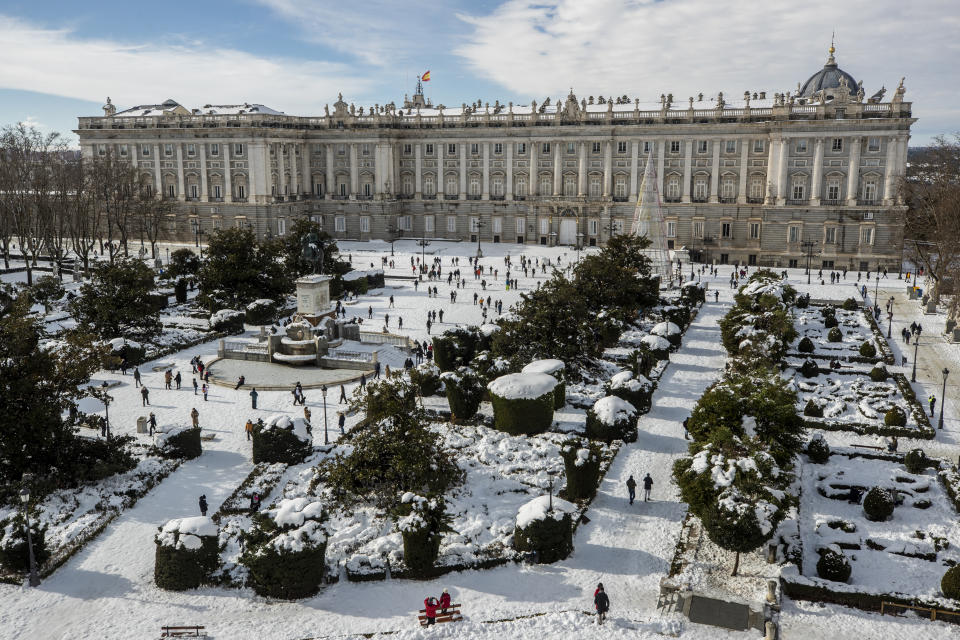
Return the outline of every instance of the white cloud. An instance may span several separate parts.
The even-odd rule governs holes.
[[[0,50],[8,53],[0,71],[0,87],[46,93],[88,100],[104,101],[108,94],[119,107],[162,101],[170,97],[190,108],[212,103],[260,102],[274,108],[298,115],[311,115],[321,112],[323,103],[333,101],[338,91],[350,94],[366,92],[372,82],[342,64],[279,57],[267,58],[233,49],[227,49],[196,42],[172,45],[135,45],[101,39],[81,39],[67,29],[48,29],[11,17],[0,15]]]
[[[799,3],[747,0],[509,0],[488,15],[460,15],[474,30],[457,50],[475,72],[522,96],[557,98],[573,86],[578,94],[628,95],[655,102],[661,93],[673,93],[678,102],[701,91],[710,96],[722,90],[729,99],[740,98],[745,90],[792,91],[825,62],[831,31],[837,29],[837,59],[841,67],[863,82],[868,96],[885,84],[889,92],[906,75],[907,99],[915,101],[913,115],[921,118],[914,131],[949,131],[960,128],[960,111],[953,95],[960,80],[960,66],[955,65],[960,47],[955,37],[960,21],[955,0],[929,0],[907,3],[891,0],[809,0]]]

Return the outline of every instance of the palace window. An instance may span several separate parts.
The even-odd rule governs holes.
[[[680,152],[680,141],[676,140],[672,140],[674,141],[670,141],[670,154],[676,154]]]
[[[424,216],[424,226],[425,232],[429,233],[433,233],[435,230],[435,217],[432,215]]]
[[[704,235],[704,222],[700,220],[697,220],[692,222],[692,237],[698,239],[702,239]]]
[[[613,220],[613,234],[622,234],[624,231],[624,222],[622,219]]]
[[[827,199],[830,200],[835,201],[840,199],[840,183],[838,179],[833,179],[827,182]]]
[[[804,200],[806,195],[805,190],[805,178],[795,178],[792,184],[792,200]]]
[[[588,222],[588,235],[595,236],[599,234],[599,220],[595,219],[589,219]]]
[[[796,153],[807,153],[807,139],[797,139],[795,149]]]
[[[447,232],[457,232],[457,220],[456,216],[451,215],[446,217],[447,225]]]
[[[617,146],[617,153],[620,154],[626,154],[627,152],[627,142],[625,141],[618,141]]]
[[[566,196],[574,196],[577,194],[576,181],[576,177],[568,175],[563,177],[563,194]]]
[[[424,195],[431,196],[436,195],[436,188],[435,181],[433,175],[429,175],[424,176],[423,185],[423,191]]]
[[[341,181],[338,185],[338,187],[339,195],[342,197],[346,197],[348,194],[348,187],[346,183]]]
[[[515,230],[517,234],[522,235],[525,233],[525,217],[516,217],[515,220]]]
[[[601,143],[596,141],[592,143],[592,153],[595,154],[599,154],[601,151]]]
[[[721,184],[721,193],[722,197],[726,199],[735,197],[736,188],[735,183],[733,178],[729,177],[725,177]]]
[[[455,156],[456,154],[457,148],[456,150],[457,145],[454,143],[449,143],[447,146],[447,154],[450,156]]]
[[[680,198],[680,180],[678,176],[672,175],[668,179],[667,184],[666,195],[670,198]]]
[[[195,184],[191,184],[190,187],[190,197],[194,199],[198,198],[198,186]]]
[[[192,144],[187,144],[187,150],[188,156],[194,156],[195,154],[195,144],[190,143]]]
[[[120,154],[121,158],[127,156],[128,151],[127,146],[128,145],[122,144],[124,145],[119,145]]]
[[[549,233],[550,228],[550,224],[549,219],[545,218],[540,218],[540,234],[545,235]]]
[[[369,143],[365,143],[361,145],[361,154],[365,156],[371,155],[370,154],[370,145]]]
[[[825,244],[836,244],[836,227],[826,227],[824,231],[825,233]]]
[[[697,177],[694,181],[694,191],[693,195],[694,199],[702,201],[707,199],[707,181],[705,177]]]
[[[760,234],[761,224],[758,222],[750,222],[749,225],[749,229],[750,239],[754,240],[758,240],[760,238]]]
[[[457,178],[452,175],[447,176],[445,190],[445,195],[458,195],[458,185]]]
[[[503,144],[501,143],[494,143],[494,148],[493,150],[495,155],[501,155],[503,152]]]
[[[553,190],[552,187],[552,179],[548,176],[541,176],[539,189],[540,191],[540,195],[551,195]]]
[[[549,154],[551,150],[551,146],[549,142],[544,142],[546,143],[542,143],[541,150],[543,154]]]
[[[346,222],[344,216],[335,216],[335,232],[341,233],[346,232]]]
[[[646,155],[647,154],[651,151],[652,146],[651,142],[647,141],[646,140],[643,144],[643,151]]]
[[[370,233],[370,216],[361,216],[360,221],[360,229],[361,233]]]
[[[492,182],[492,195],[498,197],[504,196],[504,184],[503,177],[498,175],[493,177]]]
[[[398,216],[398,224],[399,230],[404,231],[412,231],[412,216],[410,215]]]
[[[517,143],[516,146],[516,152],[518,155],[522,155],[526,153],[526,143]]]
[[[626,178],[623,176],[617,176],[615,179],[614,190],[614,194],[616,197],[623,198],[627,196],[626,182]]]
[[[600,197],[602,192],[601,191],[601,180],[599,176],[590,176],[589,183],[589,195],[593,197]]]
[[[502,233],[502,217],[493,217],[492,220],[492,233],[497,234]]]
[[[708,149],[708,141],[702,140],[697,143],[697,154],[703,154],[707,153]]]
[[[478,233],[480,228],[479,225],[479,217],[471,217],[469,220],[469,228],[471,233]]]
[[[434,151],[434,145],[429,143],[427,144],[426,145],[426,152],[425,150],[426,155],[433,155]]]
[[[676,221],[666,221],[666,237],[671,238],[676,238],[676,228],[677,224]]]
[[[236,194],[238,199],[245,199],[246,197],[245,185],[239,183],[236,187]]]
[[[372,189],[372,183],[366,182],[362,184],[363,190],[363,195],[368,198],[373,196]]]
[[[566,153],[570,155],[572,155],[576,153],[576,143],[572,142],[567,142],[566,149]]]
[[[868,151],[872,152],[876,152],[880,151],[881,145],[880,138],[873,137],[868,139]]]
[[[831,149],[835,152],[843,152],[843,138],[832,138],[832,144]]]
[[[470,146],[470,154],[473,155],[478,155],[479,153],[479,147],[478,143],[471,143]]]
[[[469,183],[469,189],[468,193],[472,196],[478,196],[481,194],[481,190],[480,179],[477,177],[471,177]]]
[[[338,144],[337,147],[337,155],[341,156],[345,155],[345,145],[343,144]]]
[[[865,245],[872,245],[874,242],[874,229],[871,225],[871,227],[862,227],[860,231],[860,244]]]
[[[217,143],[212,143],[210,147],[211,155],[214,156],[219,156],[219,144]]]
[[[165,144],[164,147],[164,152],[165,156],[169,157],[173,155],[173,145],[171,144]],[[103,155],[102,152],[101,155]]]
[[[759,199],[764,197],[763,190],[764,192],[764,182],[762,177],[755,177],[750,179],[749,192],[749,197],[753,199]]]
[[[404,144],[403,147],[403,154],[408,156],[412,154],[412,145],[410,144]]]
[[[721,225],[721,237],[727,239],[732,238],[732,224],[729,222],[723,222]]]
[[[244,145],[241,143],[238,143],[234,144],[234,155],[237,156],[242,156],[244,153]]]
[[[286,229],[286,222],[285,218],[277,218],[277,229],[278,235],[282,236],[285,235]]]
[[[792,225],[788,227],[788,242],[794,244],[799,243],[800,239],[800,233],[801,227],[796,225]]]
[[[217,184],[213,185],[214,197],[214,198],[218,199],[222,198],[222,192],[221,185]]]
[[[514,190],[516,196],[527,196],[527,181],[526,177],[520,176],[515,179],[515,186]]]
[[[765,148],[765,141],[762,139],[755,139],[754,142],[753,149],[754,153],[763,153]]]
[[[878,191],[878,186],[877,179],[873,177],[869,177],[864,179],[862,187],[862,197],[864,200],[871,201],[876,200]]]
[[[149,157],[151,152],[150,151],[150,146],[148,145],[142,145],[141,148],[141,155],[144,157]]]
[[[411,196],[414,194],[414,190],[413,179],[409,176],[405,175],[402,180],[402,193],[407,196]]]
[[[725,152],[729,154],[735,153],[737,144],[735,140],[726,140],[725,143]]]

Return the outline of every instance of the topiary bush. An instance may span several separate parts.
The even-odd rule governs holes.
[[[424,397],[436,395],[442,390],[443,385],[440,379],[440,369],[434,363],[426,362],[410,370],[409,373],[411,382],[419,394]]]
[[[955,565],[947,570],[941,580],[941,590],[945,597],[960,601],[960,565]]]
[[[856,311],[859,307],[858,303],[854,298],[850,297],[845,300],[842,305],[842,308],[847,311]]]
[[[160,455],[166,458],[173,458],[192,459],[198,457],[202,454],[201,429],[176,425],[162,426],[154,442]]]
[[[247,305],[244,320],[245,323],[251,325],[266,325],[271,324],[277,319],[278,309],[276,304],[273,300],[267,299],[259,299]]]
[[[513,546],[519,552],[535,552],[537,563],[552,563],[566,558],[573,551],[573,526],[571,514],[576,510],[575,505],[556,497],[552,498],[552,512],[550,508],[550,497],[540,496],[522,506],[519,510],[514,531]]]
[[[835,326],[830,329],[828,333],[828,342],[843,342],[843,334],[839,327]]]
[[[455,371],[447,371],[440,376],[445,388],[448,401],[454,420],[468,420],[476,414],[482,400],[484,392],[484,387],[479,377],[470,367],[460,367]]]
[[[835,316],[829,315],[824,318],[824,324],[825,328],[829,329],[833,328],[837,328],[839,323]]]
[[[638,412],[643,413],[650,409],[653,389],[653,384],[645,377],[639,374],[635,376],[629,371],[623,371],[612,376],[607,386],[608,395],[614,395],[625,400],[636,408]]]
[[[862,357],[872,358],[876,356],[877,350],[875,346],[869,341],[865,341],[859,348],[859,352]]]
[[[811,353],[815,350],[815,346],[812,340],[808,337],[803,337],[800,341],[797,346],[797,350],[802,353]]]
[[[706,296],[706,289],[701,285],[696,283],[690,282],[683,285],[679,299],[680,303],[689,306],[695,306],[696,304],[705,302]]]
[[[820,558],[816,564],[818,576],[830,581],[846,583],[849,579],[852,571],[852,567],[844,554],[832,549],[825,549],[821,551]]]
[[[579,500],[592,498],[595,494],[600,477],[601,453],[600,448],[594,443],[586,443],[585,447],[580,440],[571,440],[565,444],[561,451],[561,456],[564,461],[566,479],[565,498],[569,500]]]
[[[663,312],[666,320],[675,324],[682,329],[689,325],[692,317],[691,309],[687,306],[672,306],[664,309]]]
[[[879,487],[873,487],[868,492],[863,502],[863,510],[868,520],[880,522],[887,520],[892,516],[895,508],[895,499],[889,490]]]
[[[602,440],[608,443],[618,439],[628,442],[635,442],[638,436],[637,427],[637,420],[639,413],[634,406],[627,401],[617,396],[607,396],[597,401],[586,413],[586,436],[591,439]]]
[[[818,404],[811,398],[807,403],[804,408],[803,415],[809,417],[823,417],[823,407]]]
[[[504,358],[494,356],[491,351],[485,350],[477,353],[471,361],[469,365],[477,374],[484,386],[492,380],[500,376],[511,372],[511,365],[510,361]]]
[[[209,321],[211,329],[220,332],[233,334],[242,332],[244,328],[244,313],[233,309],[222,309],[210,315]]]
[[[902,427],[906,425],[907,421],[907,416],[903,409],[897,406],[894,406],[885,413],[884,418],[884,424],[889,427]]]
[[[869,374],[870,379],[874,382],[881,382],[886,381],[889,377],[889,373],[883,365],[879,365],[872,368]]]
[[[494,412],[495,429],[514,435],[532,435],[546,431],[552,424],[555,400],[554,390],[558,383],[552,376],[542,373],[518,373],[502,376],[489,383],[487,387]]]
[[[178,304],[185,303],[187,300],[187,283],[186,279],[181,278],[176,281],[174,285],[175,299]]]
[[[535,360],[521,369],[521,373],[543,373],[551,376],[556,379],[558,383],[554,389],[554,408],[559,409],[564,407],[566,403],[565,384],[566,377],[565,370],[565,365],[562,360],[553,359]]]
[[[258,595],[289,600],[310,597],[318,592],[322,584],[325,567],[326,533],[322,526],[322,507],[319,501],[312,498],[301,497],[281,500],[274,509],[253,516],[254,525],[249,532],[242,534],[246,552],[240,557],[240,562],[249,569],[249,583]]]
[[[824,464],[829,460],[831,453],[830,447],[821,433],[815,433],[807,445],[806,449],[806,453],[811,462],[818,464]]]
[[[803,295],[797,297],[794,304],[799,309],[804,309],[809,307],[810,301],[810,296],[811,295],[807,294]]]
[[[155,584],[163,590],[180,591],[197,588],[210,581],[211,574],[219,567],[219,531],[210,517],[201,516],[171,520],[166,523],[155,537],[156,548],[155,557]]]
[[[397,525],[402,535],[404,564],[408,567],[404,577],[421,578],[432,577],[432,571],[439,553],[445,521],[445,505],[442,497],[429,500],[408,492],[403,497],[399,512],[407,514],[398,518]]]
[[[819,367],[815,360],[811,359],[807,359],[800,367],[800,372],[804,377],[809,378],[816,377],[820,374]]]
[[[914,448],[907,453],[904,458],[904,467],[911,473],[918,474],[923,473],[929,464],[929,461],[922,449]]]
[[[480,340],[478,328],[472,327],[460,327],[446,331],[441,335],[433,338],[434,360],[442,372],[452,371],[460,367],[468,365],[473,358]]]
[[[307,456],[312,452],[312,437],[308,430],[308,425],[303,418],[292,419],[288,416],[282,414],[270,418],[265,424],[260,418],[254,426],[252,440],[252,455],[254,464],[271,463],[297,464],[304,461]]]
[[[25,521],[22,511],[18,510],[15,514],[0,521],[0,566],[7,571],[17,573],[29,573],[29,551],[27,541]],[[47,547],[45,537],[47,526],[41,523],[34,513],[30,520],[30,529],[36,565],[41,568],[49,557],[50,553]]]

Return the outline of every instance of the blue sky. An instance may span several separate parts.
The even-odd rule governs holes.
[[[26,121],[48,130],[70,131],[79,115],[97,115],[108,94],[120,108],[172,98],[191,108],[210,103],[259,102],[291,114],[316,115],[342,91],[346,101],[366,105],[400,100],[413,89],[417,74],[430,68],[432,79],[425,88],[434,101],[453,106],[478,100],[524,103],[563,96],[572,87],[578,95],[625,94],[649,102],[670,91],[681,101],[694,94],[741,96],[743,91],[789,91],[823,65],[832,30],[837,32],[837,62],[863,83],[868,96],[884,85],[889,97],[903,75],[917,122],[911,144],[926,144],[934,135],[960,132],[960,104],[955,93],[960,81],[959,3],[955,0],[806,0],[800,3],[777,0],[451,0],[364,0],[357,2],[322,0],[171,0],[155,3],[4,0],[0,5],[0,124]]]

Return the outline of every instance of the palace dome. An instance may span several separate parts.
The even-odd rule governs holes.
[[[829,50],[830,55],[824,67],[811,76],[801,87],[799,93],[799,97],[811,98],[821,90],[825,90],[827,100],[834,97],[831,90],[838,88],[841,84],[841,78],[845,78],[848,90],[854,95],[857,90],[857,83],[852,75],[839,68],[834,58],[835,49],[832,45]]]

